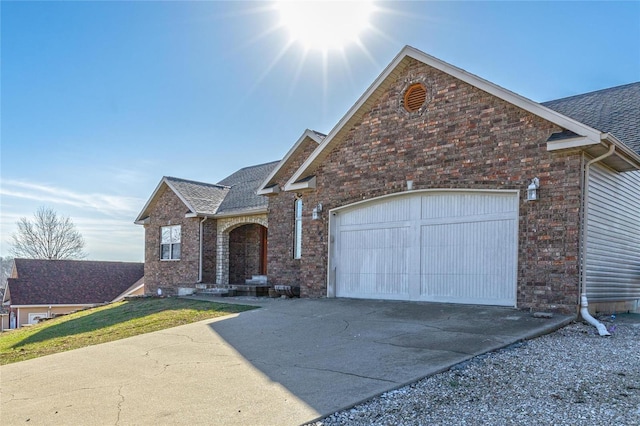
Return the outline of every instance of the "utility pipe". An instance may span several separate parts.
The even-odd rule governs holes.
[[[199,223],[199,272],[197,284],[202,282],[203,270],[203,226],[204,222],[208,219],[208,217],[204,217]]]
[[[583,193],[583,198],[582,245],[582,273],[580,285],[580,313],[584,320],[596,327],[600,336],[611,336],[605,326],[590,315],[588,311],[588,301],[586,291],[586,268],[587,232],[588,212],[589,190],[589,184],[590,166],[595,163],[600,161],[612,155],[615,151],[615,145],[611,144],[607,153],[593,159],[586,163],[584,172]]]

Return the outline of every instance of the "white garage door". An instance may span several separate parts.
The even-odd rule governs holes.
[[[338,297],[408,300],[515,306],[516,301],[518,217],[518,193],[514,191],[454,191],[414,191],[334,210],[331,215],[330,228],[331,235],[329,293]]]

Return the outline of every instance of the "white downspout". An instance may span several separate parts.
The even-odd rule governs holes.
[[[588,311],[588,303],[586,291],[586,275],[585,266],[586,262],[587,238],[588,207],[589,195],[589,174],[591,165],[604,159],[612,155],[615,150],[615,145],[611,144],[607,153],[593,159],[586,163],[584,172],[583,195],[583,213],[582,236],[582,273],[580,285],[580,313],[584,320],[596,327],[600,336],[611,336],[605,326],[590,315]]]
[[[199,222],[199,272],[197,284],[202,282],[203,270],[203,226],[204,222],[209,218],[205,217]]]

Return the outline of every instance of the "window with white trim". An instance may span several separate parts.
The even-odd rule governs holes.
[[[303,204],[302,199],[296,199],[294,208],[295,212],[295,217],[294,240],[294,259],[300,259],[302,250],[302,210]]]
[[[161,245],[160,256],[161,260],[179,260],[181,253],[181,225],[173,225],[171,226],[165,226],[161,227]]]

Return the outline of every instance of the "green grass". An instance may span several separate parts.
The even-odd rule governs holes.
[[[254,309],[250,306],[225,304],[194,300],[173,298],[141,298],[112,304],[71,314],[46,321],[40,324],[0,334],[0,365],[7,364],[115,340],[212,318]]]

